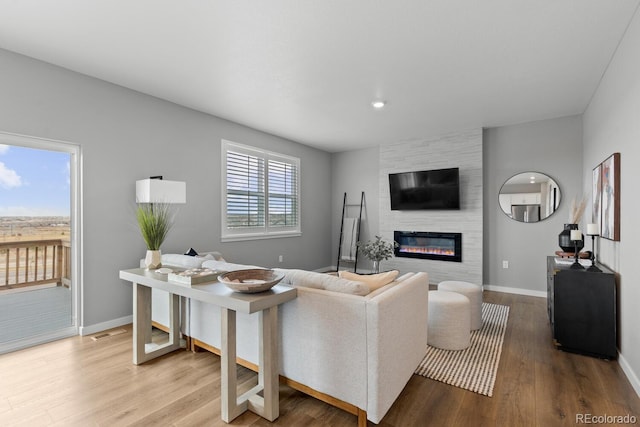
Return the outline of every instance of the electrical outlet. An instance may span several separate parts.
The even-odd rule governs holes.
[[[283,255],[280,255],[278,259],[278,260],[281,264],[283,261]]]
[[[509,267],[509,262],[508,260],[504,260],[503,259],[502,264],[503,269],[508,269]]]

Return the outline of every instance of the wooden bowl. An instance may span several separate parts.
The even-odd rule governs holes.
[[[260,269],[245,269],[226,273],[218,276],[218,280],[232,290],[236,292],[247,293],[256,293],[265,291],[270,289],[284,278],[283,274],[277,273],[272,270]]]

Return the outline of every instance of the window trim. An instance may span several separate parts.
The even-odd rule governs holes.
[[[295,157],[274,152],[267,150],[222,139],[221,152],[221,242],[242,241],[281,238],[294,237],[302,235],[301,226],[301,203],[300,192],[301,186],[300,159]],[[264,159],[265,165],[265,223],[264,227],[249,227],[235,230],[227,228],[227,151],[235,151],[256,156]],[[289,163],[295,165],[297,172],[297,186],[296,190],[297,208],[297,213],[296,218],[298,224],[294,227],[270,227],[268,217],[268,196],[269,192],[268,187],[268,166],[269,160]]]

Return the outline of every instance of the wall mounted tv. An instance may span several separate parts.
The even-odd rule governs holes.
[[[418,171],[389,174],[389,181],[391,204],[391,210],[451,210],[460,209],[459,182],[459,168],[450,168],[445,169]]]

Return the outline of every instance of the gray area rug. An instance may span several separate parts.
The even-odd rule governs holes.
[[[458,351],[444,350],[429,346],[426,355],[414,373],[451,385],[491,397],[497,373],[510,307],[488,303],[482,303],[482,310],[483,325],[481,329],[471,332],[471,344],[467,349]]]

